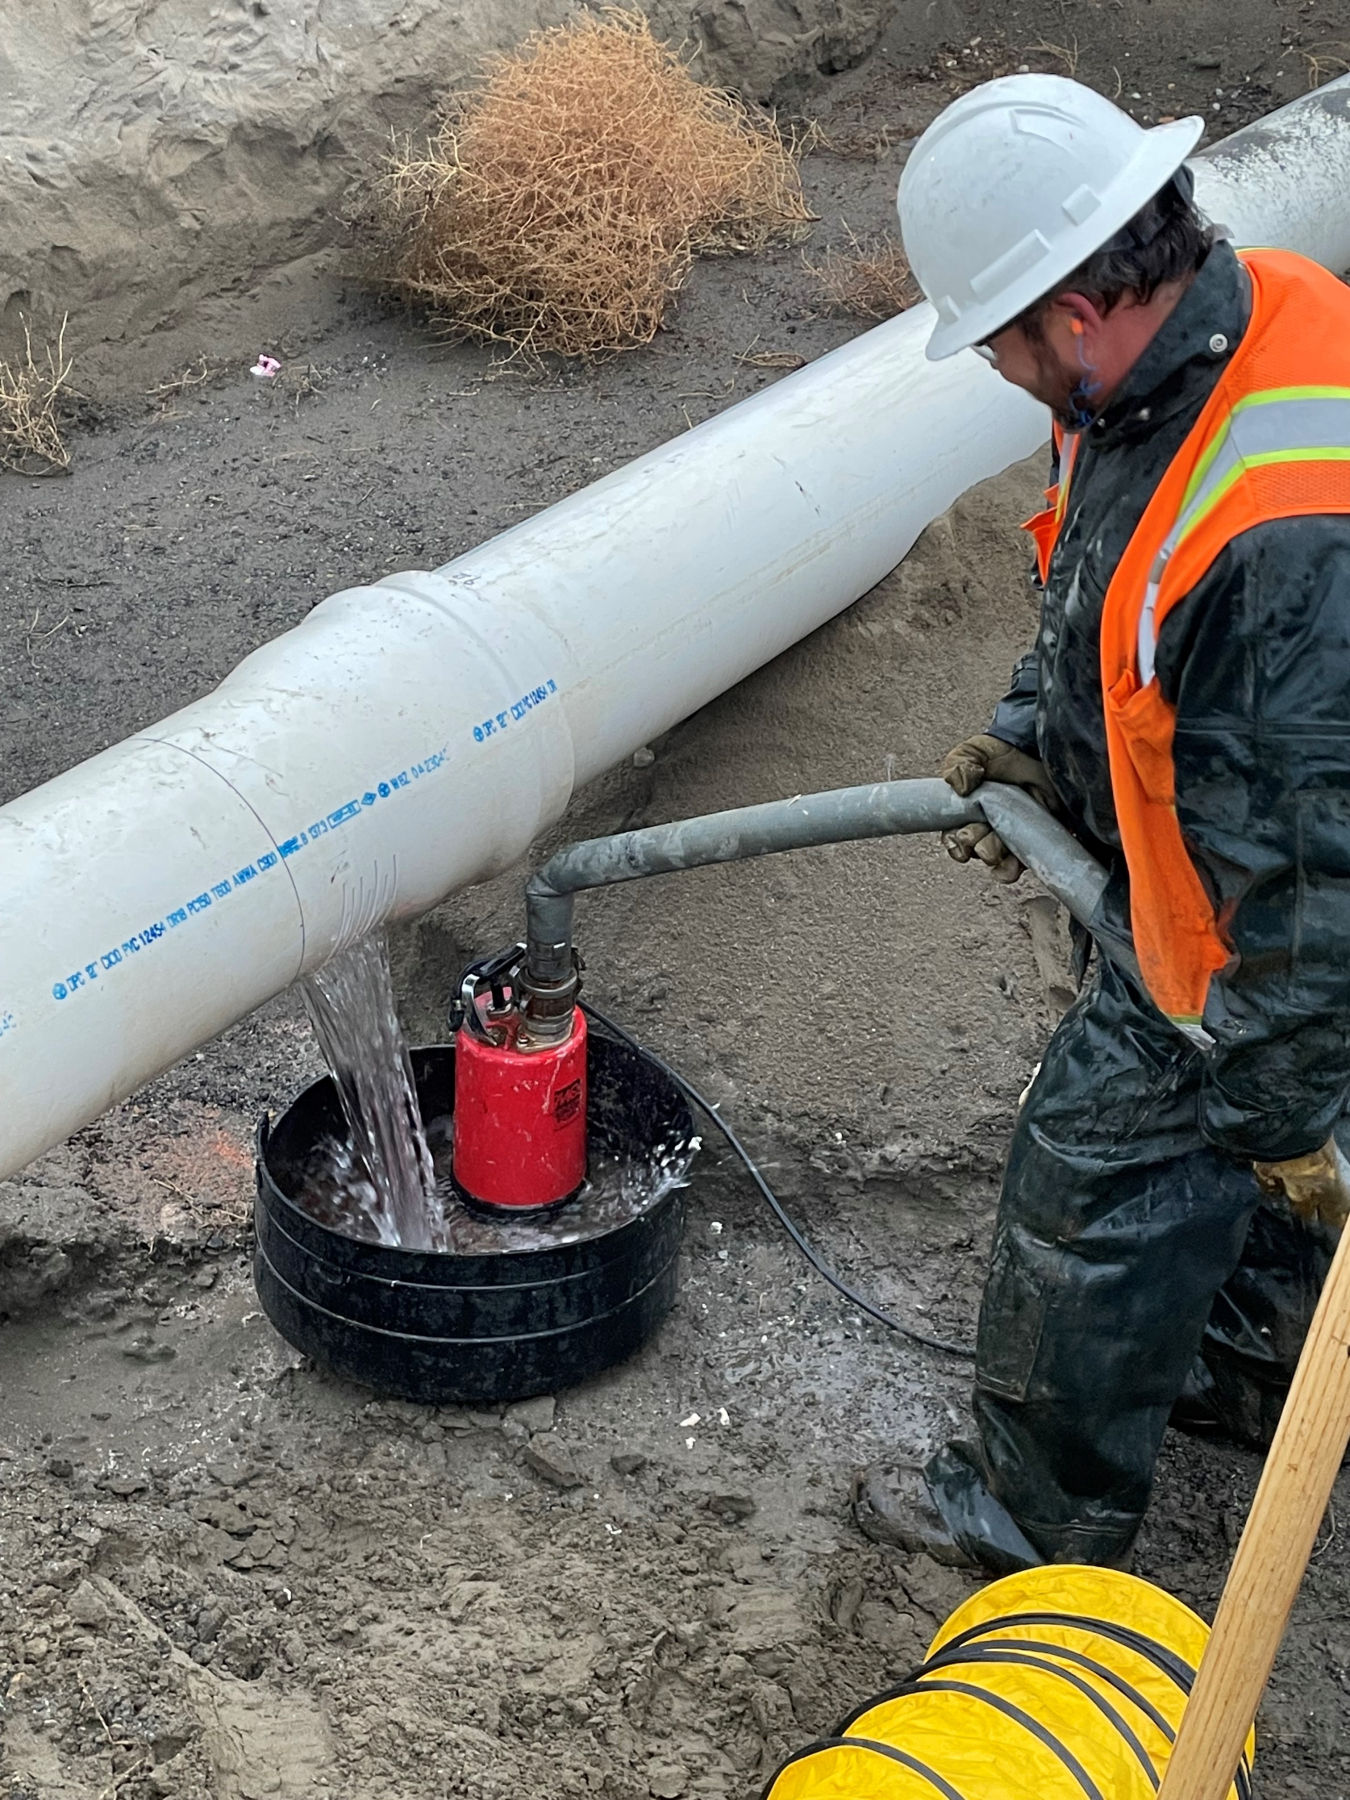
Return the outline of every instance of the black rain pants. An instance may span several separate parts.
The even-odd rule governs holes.
[[[1203,1059],[1108,961],[1055,1032],[1019,1117],[1009,1155],[979,1325],[974,1406],[981,1442],[946,1446],[925,1470],[938,1507],[959,1542],[995,1573],[1050,1561],[1124,1562],[1148,1504],[1156,1455],[1173,1407],[1255,1445],[1269,1442],[1334,1245],[1326,1232],[1306,1227],[1280,1204],[1263,1203],[1249,1162],[1207,1146],[1197,1123]]]

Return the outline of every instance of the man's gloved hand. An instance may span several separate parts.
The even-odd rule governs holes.
[[[1318,1220],[1332,1230],[1339,1231],[1350,1214],[1350,1164],[1333,1138],[1315,1152],[1280,1162],[1255,1162],[1253,1166],[1258,1183],[1267,1194],[1286,1196],[1292,1209],[1307,1222]]]
[[[939,773],[961,798],[968,797],[986,780],[1022,787],[1050,812],[1058,812],[1058,799],[1042,761],[989,734],[975,734],[952,749],[943,760]],[[986,822],[977,821],[943,835],[943,845],[954,859],[965,864],[974,856],[987,865],[994,879],[1004,883],[1015,882],[1023,872],[1023,866]]]

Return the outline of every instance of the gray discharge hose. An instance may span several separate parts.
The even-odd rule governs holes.
[[[988,782],[964,800],[940,779],[915,779],[821,792],[575,843],[558,852],[531,879],[526,888],[528,963],[531,979],[546,986],[564,982],[571,976],[573,900],[576,892],[648,876],[812,846],[895,835],[949,831],[984,817],[1016,855],[1083,925],[1090,924],[1107,881],[1106,872],[1065,829],[1020,788]]]
[[[574,896],[578,891],[654,875],[811,846],[892,835],[947,831],[983,818],[995,829],[1011,851],[1080,922],[1091,927],[1109,877],[1076,840],[1023,790],[1002,784],[986,784],[964,800],[940,779],[917,779],[823,792],[576,843],[553,856],[527,885],[526,1012],[538,1006],[540,1028],[557,1031],[575,1002],[577,979],[572,941]],[[970,1359],[972,1350],[916,1331],[849,1286],[820,1256],[782,1206],[744,1145],[707,1099],[659,1058],[652,1058],[723,1135],[802,1254],[832,1286],[874,1320],[927,1348]],[[1112,936],[1103,947],[1119,962],[1137,974],[1131,947]],[[634,1049],[641,1049],[621,1027],[587,1004],[584,1009]]]

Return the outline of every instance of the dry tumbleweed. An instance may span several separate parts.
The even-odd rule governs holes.
[[[452,331],[534,356],[546,352],[588,357],[649,342],[696,255],[758,249],[773,241],[795,241],[810,227],[796,162],[778,129],[733,96],[698,85],[676,52],[656,40],[642,15],[613,11],[534,34],[515,51],[489,62],[480,89],[452,101],[424,157],[395,154],[365,211],[370,270],[396,291],[431,308]]]

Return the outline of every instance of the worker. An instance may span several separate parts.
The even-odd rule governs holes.
[[[870,1537],[998,1573],[1055,1561],[1127,1565],[1169,1418],[1268,1443],[1350,1194],[1335,1132],[1350,1090],[1350,290],[1317,265],[1284,251],[1239,252],[1196,211],[1187,159],[1204,128],[1199,118],[1143,129],[1100,95],[1063,78],[1028,74],[990,82],[958,98],[919,139],[903,172],[898,201],[907,257],[935,313],[928,358],[975,353],[1050,409],[1057,483],[1033,521],[1042,594],[1038,637],[987,727],[949,752],[940,773],[963,796],[988,779],[1028,789],[1110,867],[1110,883],[1092,926],[1096,971],[1057,1029],[1021,1107],[1007,1163],[978,1327],[973,1433],[938,1450],[924,1466],[878,1463],[855,1479],[855,1517]],[[1022,869],[989,827],[975,823],[949,839],[950,852],[1012,881]],[[1139,980],[1111,959],[1112,944],[1134,951]]]

